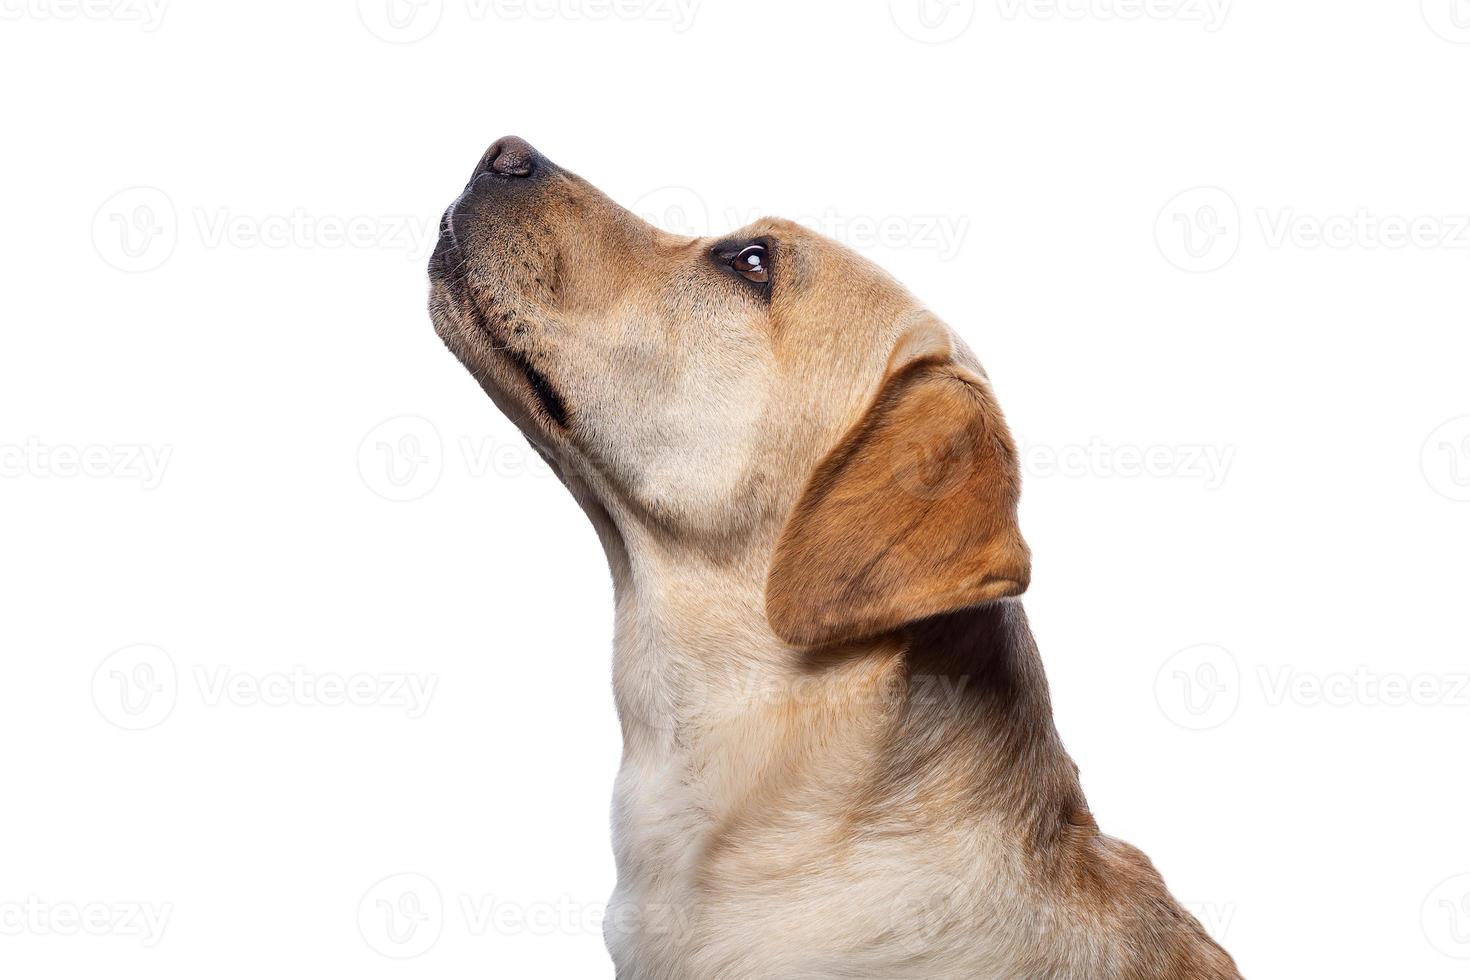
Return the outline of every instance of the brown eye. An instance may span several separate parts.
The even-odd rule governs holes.
[[[731,261],[731,267],[751,282],[764,283],[769,282],[769,272],[767,250],[764,245],[754,244],[742,249]]]

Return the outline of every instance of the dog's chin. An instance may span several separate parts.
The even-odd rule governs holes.
[[[563,438],[570,421],[570,410],[560,390],[532,360],[471,297],[461,278],[446,270],[453,267],[431,265],[430,314],[436,333],[507,417],[543,451]]]

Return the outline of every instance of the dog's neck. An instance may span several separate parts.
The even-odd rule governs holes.
[[[721,774],[706,803],[718,812],[721,798],[741,799],[766,780],[788,778],[789,757],[811,765],[814,753],[824,753],[828,769],[871,772],[875,760],[910,791],[965,792],[996,814],[1029,814],[1085,809],[1074,771],[1055,731],[1044,672],[1020,602],[1000,601],[917,623],[898,633],[832,648],[791,648],[773,634],[764,617],[764,566],[755,561],[724,565],[681,563],[671,569],[649,561],[617,579],[614,688],[624,735],[624,765],[658,771],[693,766]]]
[[[631,747],[659,745],[673,739],[687,745],[697,732],[754,707],[798,665],[796,653],[779,641],[764,622],[762,572],[757,561],[736,561],[726,564],[675,556],[653,549],[639,549],[620,575],[615,568],[614,690],[625,740]]]

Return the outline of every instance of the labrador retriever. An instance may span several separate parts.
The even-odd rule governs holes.
[[[558,475],[588,515],[606,551],[615,587],[614,694],[625,745],[612,808],[618,878],[603,930],[620,980],[712,980],[716,978],[1078,978],[1238,978],[1233,961],[1172,897],[1143,853],[1099,832],[1053,723],[1045,677],[1018,595],[1028,587],[1031,557],[1016,523],[1020,480],[1017,451],[984,370],[957,336],[890,277],[850,250],[790,221],[764,219],[722,239],[679,237],[651,226],[514,136],[492,144],[445,215],[430,266],[432,320],[440,337]]]

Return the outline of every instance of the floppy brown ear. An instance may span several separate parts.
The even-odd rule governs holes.
[[[1016,449],[987,382],[947,360],[927,360],[907,365],[890,376],[862,419],[817,467],[780,536],[766,586],[766,611],[773,630],[783,641],[800,646],[825,645],[893,630],[915,620],[1022,593],[1030,582],[1030,555],[1017,524],[1020,475]]]

